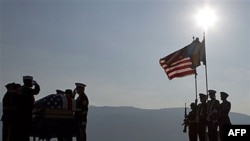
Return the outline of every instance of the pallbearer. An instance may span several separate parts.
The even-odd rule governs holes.
[[[81,83],[75,83],[76,87],[76,91],[78,95],[77,99],[76,100],[76,109],[78,110],[80,110],[75,112],[75,117],[78,123],[80,129],[80,133],[77,134],[77,141],[85,141],[87,140],[86,131],[87,119],[88,109],[89,101],[87,95],[85,93],[85,89],[86,85]]]

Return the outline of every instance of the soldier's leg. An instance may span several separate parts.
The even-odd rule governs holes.
[[[86,123],[81,125],[83,126],[80,128],[82,128],[82,132],[83,138],[82,136],[83,140],[83,141],[87,141],[86,127]]]
[[[205,141],[206,135],[206,126],[204,125],[199,125],[198,130],[199,141]]]
[[[9,132],[8,134],[9,129],[9,125],[10,126],[8,122],[3,122],[2,125],[3,123],[2,128],[2,141],[7,141],[8,140]]]

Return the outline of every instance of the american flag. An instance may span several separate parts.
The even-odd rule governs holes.
[[[192,68],[192,62],[191,57],[193,52],[194,52],[196,45],[194,42],[189,45],[163,58],[161,58],[159,62],[162,68],[163,68],[167,75],[170,80],[176,77],[181,77],[189,75],[195,74],[196,72],[195,68]]]
[[[181,77],[194,74],[196,73],[196,70],[192,68],[191,69],[192,63],[190,57],[188,57],[184,58],[180,56],[179,60],[169,65],[167,65],[167,61],[166,59],[168,58],[163,58],[160,60],[160,64],[165,71],[167,75],[170,80],[176,77]]]
[[[70,98],[67,98],[65,95],[61,94],[52,94],[50,95],[49,95],[37,101],[36,101],[35,105],[37,106],[41,106],[45,108],[55,109],[59,109],[74,110],[75,108],[75,100]]]

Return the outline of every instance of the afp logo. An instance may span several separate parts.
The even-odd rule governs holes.
[[[240,141],[249,141],[250,137],[250,125],[228,125],[224,126],[224,138],[225,140],[229,140],[231,139],[236,140],[236,139]]]

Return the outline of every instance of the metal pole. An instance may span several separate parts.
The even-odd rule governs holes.
[[[195,96],[196,94],[195,102],[196,106],[198,101],[197,96],[197,92],[198,94],[197,89],[197,72],[195,72]]]
[[[207,59],[205,58],[206,62],[205,66],[205,70],[206,82],[206,93],[208,97],[208,82],[207,69]],[[204,41],[205,42],[205,32],[203,32],[203,37]],[[205,48],[205,56],[206,58],[206,46]],[[204,45],[206,44],[204,42]]]

